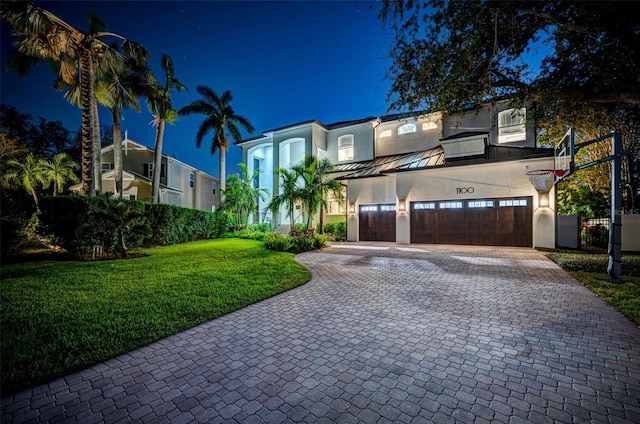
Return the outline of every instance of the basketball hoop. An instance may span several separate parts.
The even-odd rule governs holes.
[[[555,180],[555,170],[536,170],[525,173],[530,180],[536,190],[540,194],[547,194],[553,188]]]

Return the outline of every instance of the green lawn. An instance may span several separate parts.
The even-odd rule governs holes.
[[[132,259],[83,262],[79,261],[39,261],[3,265],[1,270],[0,307],[1,386],[3,395],[79,370],[197,325],[303,284],[311,278],[310,272],[293,260],[293,254],[267,250],[262,242],[236,239],[218,239],[143,250],[149,256]]]

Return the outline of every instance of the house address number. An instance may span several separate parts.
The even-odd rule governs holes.
[[[470,194],[475,192],[474,187],[459,187],[457,188],[456,189],[456,193],[459,194]]]

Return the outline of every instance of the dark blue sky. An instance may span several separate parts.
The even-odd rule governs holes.
[[[164,51],[174,60],[175,74],[190,90],[173,95],[174,107],[179,108],[200,97],[195,90],[197,85],[206,84],[219,93],[229,88],[234,98],[232,105],[237,113],[249,119],[256,129],[255,135],[267,130],[310,119],[317,119],[325,123],[382,115],[388,112],[385,99],[388,85],[384,78],[390,33],[384,31],[377,17],[377,6],[369,1],[346,0],[336,1],[35,1],[41,6],[82,30],[88,30],[86,18],[90,9],[107,24],[109,30],[141,43],[151,54],[150,65],[160,80],[159,59]],[[65,101],[51,86],[55,76],[47,67],[38,67],[27,79],[8,73],[4,65],[4,58],[12,40],[6,24],[2,23],[2,68],[0,101],[23,112],[53,120],[61,120],[69,130],[76,131],[80,125],[80,110]],[[196,148],[195,137],[202,116],[180,117],[174,126],[167,124],[164,141],[164,152],[218,177],[218,154],[211,156],[208,137],[200,148]],[[130,139],[153,148],[154,128],[148,124],[152,118],[145,105],[141,113],[126,110],[122,128],[127,129]],[[227,176],[237,171],[236,165],[241,161],[240,148],[233,145],[227,155]],[[110,115],[101,107],[101,123],[111,125]]]

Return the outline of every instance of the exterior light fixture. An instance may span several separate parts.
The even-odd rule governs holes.
[[[549,206],[549,197],[548,193],[543,193],[539,194],[539,206],[542,208],[548,208]]]
[[[399,199],[398,211],[401,212],[405,212],[406,210],[406,201],[405,199],[401,199],[400,201]]]
[[[353,214],[355,213],[355,203],[350,203],[349,210],[350,213]]]

